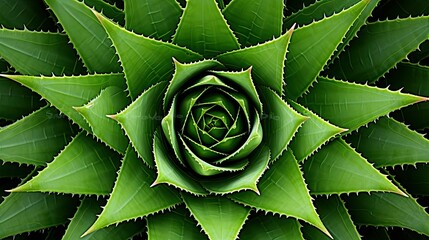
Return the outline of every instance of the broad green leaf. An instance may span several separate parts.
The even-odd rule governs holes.
[[[34,111],[43,106],[46,105],[46,101],[40,100],[40,97],[29,89],[22,86],[18,83],[2,77],[0,77],[0,119],[16,120],[21,118],[23,116],[29,114]]]
[[[49,16],[49,14],[45,6],[42,1],[15,0],[0,0],[0,9],[2,9],[2,13],[0,16],[0,22],[3,27],[11,29],[17,28],[18,29],[22,29],[26,28],[32,30],[42,30],[46,31],[51,30],[55,30],[55,24]]]
[[[326,234],[330,235],[317,214],[313,205],[301,172],[296,159],[290,151],[285,151],[270,167],[261,179],[258,185],[260,194],[255,193],[250,191],[246,191],[232,194],[230,198],[253,208],[260,209],[265,211],[293,217],[303,220],[318,228]]]
[[[428,100],[427,98],[391,91],[387,89],[381,89],[373,87],[340,81],[319,77],[318,82],[313,87],[308,94],[305,95],[298,101],[303,105],[316,113],[323,118],[338,126],[349,129],[350,132],[392,111],[411,104]]]
[[[429,237],[429,214],[410,196],[406,197],[391,193],[370,193],[372,194],[362,193],[356,196],[352,195],[345,198],[346,205],[350,213],[355,224],[359,224],[377,226],[394,226],[407,228],[425,235]]]
[[[395,90],[398,89],[402,89],[402,91],[423,96],[429,97],[429,67],[425,66],[403,62],[397,65],[397,68],[393,69],[385,76],[387,84],[389,84],[390,88]],[[401,121],[411,125],[415,129],[429,128],[429,102],[424,102],[413,105],[393,113],[392,116]]]
[[[191,176],[188,169],[184,169],[180,164],[178,159],[174,157],[174,154],[171,154],[171,150],[168,149],[166,143],[163,142],[161,132],[156,132],[154,136],[153,148],[153,152],[156,164],[157,172],[157,177],[152,185],[154,186],[163,183],[169,184],[188,192],[199,195],[203,195],[207,194],[207,193],[197,180],[195,176]]]
[[[403,195],[404,193],[394,185],[383,175],[356,152],[346,143],[342,139],[338,139],[325,146],[311,157],[305,161],[303,167],[305,179],[312,194],[334,194],[369,191],[388,191]]]
[[[115,3],[112,4],[103,0],[83,0],[85,4],[95,9],[99,12],[101,12],[109,18],[113,20],[119,24],[119,25],[124,26],[125,22],[125,15],[123,10],[117,7]]]
[[[267,42],[263,44],[225,53],[218,56],[215,58],[218,60],[230,69],[237,70],[246,69],[250,67],[252,68],[252,75],[256,86],[264,86],[269,87],[274,90],[280,95],[282,92],[284,83],[283,79],[286,54],[288,46],[293,30],[293,28],[283,35],[276,39]]]
[[[298,161],[302,161],[319,149],[324,144],[336,135],[348,130],[343,129],[331,124],[325,120],[321,118],[314,113],[298,104],[292,101],[289,101],[292,107],[297,110],[300,114],[310,118],[304,122],[295,135],[290,144],[290,147]]]
[[[75,0],[61,1],[63,0],[45,0],[49,7],[55,14],[80,56],[82,60],[89,72],[106,73],[117,72],[121,71],[117,56],[115,50],[112,46],[112,42],[107,38],[107,34],[89,7],[82,2]]]
[[[243,91],[246,96],[250,99],[252,103],[259,112],[262,113],[262,104],[259,97],[251,75],[252,69],[251,67],[246,70],[238,72],[216,71],[211,71],[212,73],[221,78],[223,82],[226,82],[228,86],[231,85],[237,85],[237,91]]]
[[[67,36],[59,33],[54,33],[36,32],[25,30],[18,30],[0,29],[0,55],[13,66],[16,70],[22,74],[35,75],[50,75],[55,74],[59,75],[64,74],[76,74],[85,72],[85,71],[75,51],[69,43]]]
[[[116,175],[117,170],[119,169],[120,155],[108,149],[101,143],[96,142],[91,136],[87,136],[82,132],[68,144],[54,160],[36,176],[24,184],[12,190],[15,192],[33,192],[37,191],[46,192],[52,192],[78,194],[87,194],[106,195],[111,192]]]
[[[183,14],[173,39],[173,43],[186,47],[201,54],[206,58],[211,58],[223,52],[239,49],[239,45],[236,38],[226,22],[215,1],[216,0],[188,0]]]
[[[187,194],[182,194],[182,197],[188,209],[211,240],[234,239],[238,237],[239,232],[247,218],[251,208],[247,208],[229,199],[222,196],[216,196],[198,197]]]
[[[411,194],[429,196],[429,164],[418,164],[415,166],[401,166],[389,171],[391,174],[395,175],[395,179]]]
[[[153,85],[162,81],[169,81],[173,75],[174,65],[173,67],[172,60],[173,57],[182,62],[186,62],[199,60],[202,56],[186,49],[169,43],[165,43],[130,32],[112,22],[97,12],[94,13],[107,32],[115,47],[121,61],[128,87],[128,90],[132,99],[136,99],[141,93]]]
[[[125,0],[124,2],[125,8],[126,28],[139,34],[143,34],[145,36],[166,41],[170,41],[178,24],[183,11],[177,1],[173,0],[166,0],[162,1],[154,0]]]
[[[325,0],[321,1],[318,1],[294,13],[287,17],[284,21],[283,29],[290,27],[294,24],[297,24],[301,26],[311,24],[315,19],[319,20],[332,15],[337,12],[341,12],[342,10],[350,7],[360,2],[362,0]],[[354,37],[358,30],[365,24],[367,19],[372,13],[375,7],[376,7],[380,0],[368,0],[368,4],[366,5],[364,9],[347,32],[344,38],[338,47],[332,58],[331,56],[331,61],[341,53],[348,44],[350,40]]]
[[[169,84],[165,95],[163,105],[164,103],[164,110],[167,110],[169,108],[174,97],[186,84],[190,83],[189,81],[193,79],[197,76],[207,71],[207,70],[221,68],[222,64],[215,60],[205,60],[197,62],[187,64],[178,62],[177,60],[173,58],[174,63],[175,67],[175,72],[172,79]]]
[[[350,142],[353,147],[377,167],[394,166],[398,165],[422,163],[429,162],[429,140],[418,133],[411,130],[405,125],[387,117],[382,117],[375,123],[369,124],[367,128],[360,128],[359,131],[354,133],[346,138],[346,141]]]
[[[149,215],[172,207],[178,204],[182,201],[178,193],[173,189],[166,186],[150,186],[155,179],[155,172],[144,164],[131,147],[129,147],[123,160],[121,168],[112,193],[106,205],[94,224],[83,234],[86,235],[97,230],[113,224]]]
[[[363,10],[359,16],[355,21],[346,34],[345,37],[340,44],[337,49],[337,50],[331,58],[329,64],[331,64],[346,48],[350,43],[351,40],[356,37],[357,32],[360,31],[361,28],[367,24],[367,22],[368,18],[374,15],[374,10],[378,5],[381,0],[365,0],[369,2],[368,3]]]
[[[311,85],[333,54],[347,33],[354,22],[368,3],[368,1],[361,1],[348,9],[324,19],[313,23],[309,25],[298,28],[293,34],[288,51],[286,65],[286,75],[285,79],[286,83],[285,90],[289,99],[295,100],[305,92]]]
[[[0,238],[3,238],[26,232],[33,231],[63,224],[73,215],[78,200],[65,195],[60,195],[37,193],[11,193],[0,205]]]
[[[240,233],[240,239],[253,240],[271,239],[282,240],[304,240],[300,230],[300,223],[295,219],[260,214],[255,216],[252,214],[249,220],[245,224],[242,231]]]
[[[124,85],[123,74],[98,74],[98,75],[51,77],[39,76],[41,77],[32,76],[10,75],[0,75],[1,76],[6,77],[20,83],[41,95],[64,114],[75,122],[82,128],[89,132],[91,131],[88,124],[85,120],[73,107],[78,107],[87,103],[98,95],[101,90],[109,86],[116,86],[125,89]]]
[[[323,222],[331,234],[334,240],[339,240],[343,239],[352,240],[361,240],[360,235],[357,231],[347,211],[342,200],[337,196],[333,195],[328,198],[323,197],[317,198],[315,202],[314,202],[318,212]],[[318,230],[308,225],[304,225],[303,232],[305,239],[312,240],[328,240],[331,239]]]
[[[88,103],[81,107],[74,107],[86,120],[90,126],[95,136],[104,142],[110,147],[122,154],[124,154],[128,145],[128,139],[118,123],[106,116],[106,115],[116,113],[126,107],[130,102],[130,100],[123,89],[115,86],[111,86],[101,91],[100,95]]]
[[[260,0],[234,0],[223,10],[223,14],[230,25],[231,29],[233,30],[242,46],[252,46],[280,36],[282,30],[283,12],[284,2],[281,0],[264,1]]]
[[[1,162],[0,167],[0,178],[24,178],[35,168],[32,166],[27,166],[21,165],[17,163],[3,162]]]
[[[146,164],[152,167],[154,166],[154,158],[152,150],[152,145],[153,135],[155,131],[161,124],[161,120],[163,116],[162,105],[163,94],[165,91],[167,84],[166,82],[161,82],[151,87],[142,94],[132,103],[128,105],[126,109],[115,115],[111,115],[110,117],[119,122],[130,140],[132,145]]]
[[[286,103],[272,90],[263,87],[259,89],[264,110],[264,115],[262,115],[264,139],[265,143],[270,148],[273,160],[275,160],[286,148],[301,124],[303,124],[308,118],[299,114]],[[279,134],[272,134],[274,133],[281,133]]]
[[[411,52],[418,48],[421,43],[429,38],[429,16],[393,20],[371,23],[367,25],[360,30],[357,38],[350,42],[350,46],[347,51],[342,53],[336,61],[329,68],[327,74],[344,80],[356,82],[368,82],[372,83],[376,81]]]
[[[248,157],[249,165],[242,171],[236,173],[229,176],[221,176],[215,179],[207,180],[201,182],[204,188],[211,192],[220,194],[225,193],[236,192],[242,190],[252,190],[259,194],[257,183],[263,174],[267,169],[268,164],[271,159],[270,154],[269,147],[263,146],[257,149]]]
[[[39,166],[51,161],[70,140],[72,136],[76,134],[76,129],[55,109],[51,107],[45,107],[37,111],[6,127],[0,129],[0,159],[7,162],[15,162],[21,164],[29,164]]]
[[[142,231],[145,227],[144,221],[140,221],[132,222],[122,223],[117,226],[112,226],[99,230],[81,238],[81,236],[91,225],[95,221],[97,217],[96,215],[100,213],[102,205],[105,201],[98,201],[94,198],[86,198],[81,201],[80,206],[68,225],[67,229],[65,233],[62,238],[62,240],[74,240],[78,239],[83,240],[90,240],[105,239],[116,240],[129,239],[138,233]]]
[[[165,212],[161,214],[157,214],[153,215],[147,217],[147,231],[149,239],[166,239],[189,240],[189,239],[196,240],[203,240],[208,239],[206,235],[202,233],[199,227],[197,227],[197,222],[190,216],[188,212],[183,205],[182,205],[174,209],[169,212]]]

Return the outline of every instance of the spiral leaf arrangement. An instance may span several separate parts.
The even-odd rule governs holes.
[[[429,235],[429,216],[426,210],[429,191],[429,140],[420,133],[429,127],[429,70],[428,66],[429,6],[427,0],[331,0],[307,1],[259,0],[126,0],[120,1],[104,0],[0,0],[0,100],[0,172],[2,195],[6,197],[0,202],[0,238],[20,238],[24,232],[37,239],[298,239],[392,239],[400,234],[413,239],[426,239]]]

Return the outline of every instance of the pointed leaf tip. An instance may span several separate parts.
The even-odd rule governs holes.
[[[106,117],[110,118],[116,121],[118,120],[117,117],[119,115],[106,115]]]

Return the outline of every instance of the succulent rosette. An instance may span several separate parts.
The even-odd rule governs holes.
[[[429,128],[428,119],[416,121],[416,116],[427,116],[427,82],[429,70],[424,64],[428,57],[429,21],[426,4],[420,1],[408,8],[413,17],[375,22],[370,15],[382,16],[380,0],[321,0],[301,8],[300,1],[224,0],[124,0],[122,9],[103,0],[46,0],[42,1],[0,0],[1,23],[0,36],[0,123],[0,178],[7,179],[1,186],[7,196],[0,204],[0,239],[13,236],[42,229],[47,229],[48,237],[63,235],[62,239],[126,239],[131,238],[174,239],[361,239],[361,235],[380,232],[366,226],[401,227],[429,236],[429,215],[412,196],[427,196],[429,140],[413,130]],[[401,15],[392,10],[388,17]],[[416,171],[408,169],[408,165],[416,165]],[[395,91],[384,88],[387,82]],[[421,44],[424,48],[421,53],[416,50]],[[394,119],[386,116],[393,111]]]

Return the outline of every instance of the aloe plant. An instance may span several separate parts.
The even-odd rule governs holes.
[[[3,199],[0,204],[0,238],[30,236],[39,239],[306,239],[385,239],[402,234],[414,239],[429,237],[429,216],[427,212],[429,188],[429,140],[422,134],[429,126],[429,50],[429,6],[426,0],[408,2],[404,0],[322,0],[316,1],[278,0],[186,0],[129,0],[119,1],[85,0],[0,0],[0,107],[0,174]]]

